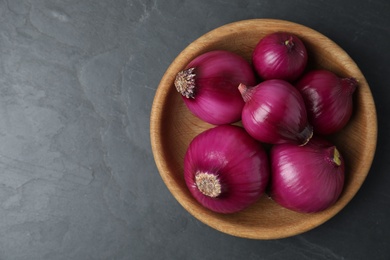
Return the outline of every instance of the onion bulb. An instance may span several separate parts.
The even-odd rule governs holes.
[[[313,212],[318,212],[326,209],[335,203],[339,197],[342,191],[344,183],[344,175],[345,167],[343,157],[335,146],[329,142],[319,137],[314,137],[304,146],[299,146],[291,144],[284,144],[276,145],[271,148],[270,157],[272,171],[270,192],[271,198],[279,204],[284,207],[295,211],[308,213]]]
[[[194,198],[203,206],[215,212],[222,213],[233,213],[245,209],[257,201],[264,192],[268,183],[269,175],[269,165],[267,156],[261,145],[255,140],[248,135],[242,127],[230,125],[220,125],[205,131],[196,136],[191,142],[185,154],[184,167],[184,176],[186,184]]]
[[[266,80],[254,87],[248,87],[242,83],[238,87],[242,95],[245,105],[242,111],[242,123],[246,131],[254,138],[264,143],[277,144],[289,142],[304,145],[311,137],[313,133],[311,125],[308,123],[306,110],[304,101],[298,90],[289,83],[283,80]]]
[[[297,79],[303,72],[306,66],[308,58],[307,51],[302,41],[294,34],[283,32],[278,32],[267,35],[261,39],[256,46],[252,55],[252,62],[258,75],[265,80],[272,79],[282,79],[291,82]]]
[[[332,72],[327,70],[315,70],[307,73],[297,82],[296,87],[300,92],[304,99],[306,104],[309,120],[312,125],[315,132],[325,135],[334,133],[342,129],[348,122],[352,114],[353,108],[353,94],[357,87],[357,80],[354,78],[341,78]]]
[[[241,111],[244,105],[243,101],[237,87],[241,83],[254,85],[256,81],[255,74],[249,62],[237,54],[229,51],[221,50],[215,50],[199,55],[188,64],[185,69],[177,74],[174,84],[178,92],[181,93],[184,101],[189,110],[196,116],[204,121],[214,125],[229,124],[239,121],[241,116]]]

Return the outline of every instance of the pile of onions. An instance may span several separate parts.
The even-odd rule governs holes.
[[[205,53],[192,60],[183,71],[179,72],[175,80],[175,86],[190,111],[202,120],[216,126],[197,135],[190,144],[186,152],[184,162],[184,178],[191,195],[204,207],[217,213],[233,213],[243,210],[256,202],[267,190],[269,195],[275,202],[288,209],[300,212],[311,213],[325,210],[337,202],[343,190],[346,166],[342,154],[334,144],[326,140],[326,135],[335,133],[343,129],[348,123],[353,114],[353,95],[359,82],[353,77],[341,77],[328,70],[311,70],[306,66],[309,58],[304,44],[298,36],[287,32],[277,32],[260,39],[252,54],[252,65],[237,54],[228,51],[218,50]],[[268,144],[270,148],[268,154],[262,147],[262,143]],[[229,125],[241,120],[243,126]]]

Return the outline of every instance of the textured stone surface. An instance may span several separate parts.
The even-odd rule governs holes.
[[[389,137],[386,133],[390,130],[386,114],[389,110],[390,86],[389,74],[390,6],[387,0],[371,1],[221,1],[65,0],[0,0],[0,248],[0,259],[264,259],[390,259],[390,221],[390,190]],[[364,185],[352,202],[339,214],[323,225],[304,234],[282,240],[258,241],[232,237],[214,230],[196,220],[179,205],[164,185],[155,166],[150,146],[149,131],[150,109],[159,80],[174,57],[192,41],[210,30],[227,23],[249,18],[275,18],[289,20],[309,26],[332,38],[352,56],[361,68],[371,86],[378,109],[379,135],[377,154],[371,171]]]

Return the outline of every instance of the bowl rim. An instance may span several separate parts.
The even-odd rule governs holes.
[[[216,28],[204,34],[195,40],[182,50],[168,67],[161,80],[156,91],[152,106],[150,117],[150,134],[151,146],[155,162],[160,175],[168,189],[177,201],[192,215],[205,224],[217,230],[227,234],[239,237],[253,239],[278,239],[297,235],[308,231],[324,223],[340,212],[355,196],[369,173],[374,158],[377,142],[378,131],[376,109],[372,94],[369,86],[359,68],[350,56],[338,45],[330,39],[319,32],[301,24],[285,20],[275,19],[260,19],[250,19],[238,21],[226,24]],[[240,232],[228,227],[225,225],[219,225],[211,221],[206,217],[189,206],[187,202],[182,200],[181,195],[182,193],[170,176],[170,168],[167,164],[165,155],[160,152],[164,150],[163,139],[163,109],[159,109],[162,100],[165,100],[169,94],[175,74],[187,65],[185,59],[179,59],[191,53],[193,55],[196,48],[199,52],[204,47],[204,43],[212,40],[215,34],[227,36],[234,30],[241,30],[255,24],[258,25],[272,23],[284,26],[295,26],[310,32],[324,38],[335,47],[343,51],[345,56],[353,62],[354,70],[358,71],[363,77],[364,82],[368,88],[364,94],[370,96],[372,101],[368,105],[371,112],[371,123],[370,130],[367,134],[372,142],[367,143],[368,149],[373,152],[366,155],[367,163],[364,168],[359,171],[366,174],[358,187],[350,193],[348,198],[346,199],[319,221],[312,225],[308,224],[302,229],[294,228],[286,230],[284,233],[277,233],[273,235],[255,234],[248,232]]]

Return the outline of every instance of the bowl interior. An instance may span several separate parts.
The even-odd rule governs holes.
[[[237,22],[220,27],[200,37],[180,53],[167,70],[158,87],[153,104],[151,116],[151,143],[156,164],[163,180],[173,195],[184,208],[202,222],[218,230],[231,235],[248,238],[259,239],[273,239],[291,236],[307,231],[325,222],[341,210],[354,196],[364,181],[369,171],[375,151],[377,136],[377,126],[375,106],[370,89],[363,75],[355,63],[342,48],[323,35],[307,27],[292,22],[270,19],[256,19]],[[344,190],[336,204],[324,211],[318,213],[304,214],[291,211],[280,206],[266,196],[262,197],[258,202],[246,210],[233,214],[218,214],[204,208],[192,197],[187,188],[183,176],[183,162],[186,149],[193,138],[201,132],[214,126],[204,122],[192,115],[175,89],[173,84],[176,74],[181,70],[195,57],[205,52],[218,49],[229,50],[241,55],[249,61],[254,47],[263,36],[276,31],[285,31],[293,33],[301,38],[309,52],[309,63],[308,68],[323,68],[331,70],[340,76],[353,76],[359,80],[359,86],[355,94],[354,113],[349,123],[341,132],[329,137],[337,146],[345,158],[346,164],[346,178]]]

